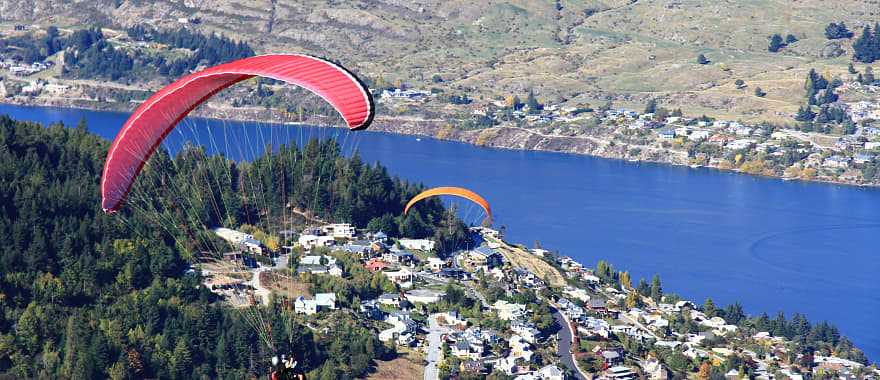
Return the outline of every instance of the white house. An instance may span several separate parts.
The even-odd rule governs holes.
[[[326,255],[316,256],[318,255],[310,255],[304,256],[300,259],[299,265],[325,265],[329,266],[337,264],[336,258]]]
[[[405,295],[407,300],[413,303],[424,303],[426,304],[439,302],[445,295],[444,292],[427,289],[417,289],[406,292]]]
[[[531,323],[513,323],[511,326],[511,331],[521,336],[526,342],[534,343],[537,339],[541,332],[535,328]]]
[[[304,234],[299,236],[298,242],[300,246],[307,250],[310,250],[315,247],[327,247],[331,246],[335,244],[335,239],[331,236],[321,236],[310,234]]]
[[[248,238],[241,242],[241,247],[250,252],[254,254],[261,255],[263,254],[263,248],[262,243],[257,240],[252,238]]]
[[[518,319],[524,316],[526,312],[526,305],[520,304],[512,303],[502,300],[497,300],[491,307],[496,310],[500,319],[505,320],[511,320]]]
[[[247,239],[253,239],[255,236],[246,233],[234,230],[227,228],[220,227],[214,229],[213,232],[221,238],[234,245],[240,244]]]
[[[335,302],[336,304],[336,297],[334,293],[318,293],[313,300],[306,299],[302,296],[297,299],[294,304],[295,312],[310,315],[315,314],[320,311],[327,309],[331,310],[336,309]]]
[[[531,348],[531,344],[522,337],[514,333],[509,340],[509,344],[510,350],[509,356],[515,358],[521,358],[528,362],[531,361],[532,356],[534,353]]]
[[[710,131],[701,130],[697,130],[688,135],[688,139],[692,141],[700,141],[708,139],[710,135]]]
[[[355,227],[350,224],[346,223],[339,223],[337,224],[331,224],[325,225],[321,227],[321,231],[325,234],[334,238],[351,239],[355,238],[356,232]]]
[[[435,246],[435,241],[428,239],[399,239],[398,241],[403,248],[414,250],[427,251],[432,251]]]
[[[399,270],[393,271],[388,271],[382,272],[390,281],[403,287],[411,287],[412,285],[413,272],[406,266],[402,266]]]
[[[564,374],[561,369],[556,366],[551,364],[541,368],[534,374],[537,379],[546,380],[564,380]]]
[[[408,314],[396,313],[391,313],[385,320],[385,322],[391,324],[391,328],[384,330],[379,333],[379,340],[383,342],[387,342],[397,337],[397,343],[401,345],[409,345],[414,340],[413,335],[416,331],[417,325],[409,316]]]
[[[331,265],[328,271],[329,274],[336,277],[342,277],[344,274],[344,270],[343,272],[342,268],[337,265],[333,264],[335,265]]]
[[[447,266],[447,262],[444,260],[434,257],[429,257],[427,261],[426,267],[430,270],[436,272]]]

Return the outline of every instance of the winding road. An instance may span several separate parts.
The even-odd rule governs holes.
[[[582,380],[586,380],[588,377],[578,368],[571,349],[571,346],[573,342],[573,334],[577,332],[572,330],[570,322],[568,320],[558,309],[554,308],[553,311],[553,316],[556,322],[561,327],[558,333],[557,346],[557,353],[560,358],[562,363],[574,374],[576,379]]]

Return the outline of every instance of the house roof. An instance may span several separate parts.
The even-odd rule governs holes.
[[[473,250],[473,252],[481,255],[487,257],[489,257],[496,254],[496,252],[490,248],[482,246]]]

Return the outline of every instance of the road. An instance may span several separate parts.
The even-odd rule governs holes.
[[[575,332],[572,330],[571,325],[567,319],[558,309],[554,308],[553,311],[553,316],[557,324],[559,324],[561,328],[558,333],[557,346],[557,353],[561,360],[561,362],[575,374],[575,378],[581,380],[586,380],[587,376],[578,368],[572,352],[571,347],[573,341],[572,337]]]
[[[269,269],[269,268],[261,266],[252,272],[252,279],[247,283],[255,289],[254,296],[264,305],[269,305],[269,295],[270,291],[262,286],[260,276],[261,273]]]
[[[431,315],[428,319],[429,324],[427,340],[428,340],[427,363],[424,374],[424,380],[437,380],[439,377],[439,372],[437,366],[437,364],[441,357],[442,349],[441,336],[449,331],[448,328],[440,326],[436,315]]]

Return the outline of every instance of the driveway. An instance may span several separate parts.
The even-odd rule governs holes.
[[[428,363],[426,366],[424,373],[424,380],[437,380],[439,377],[439,372],[437,366],[437,364],[441,357],[442,351],[442,347],[441,336],[450,330],[446,327],[440,326],[436,315],[431,315],[428,319],[428,337],[427,335],[428,344],[427,359]]]

